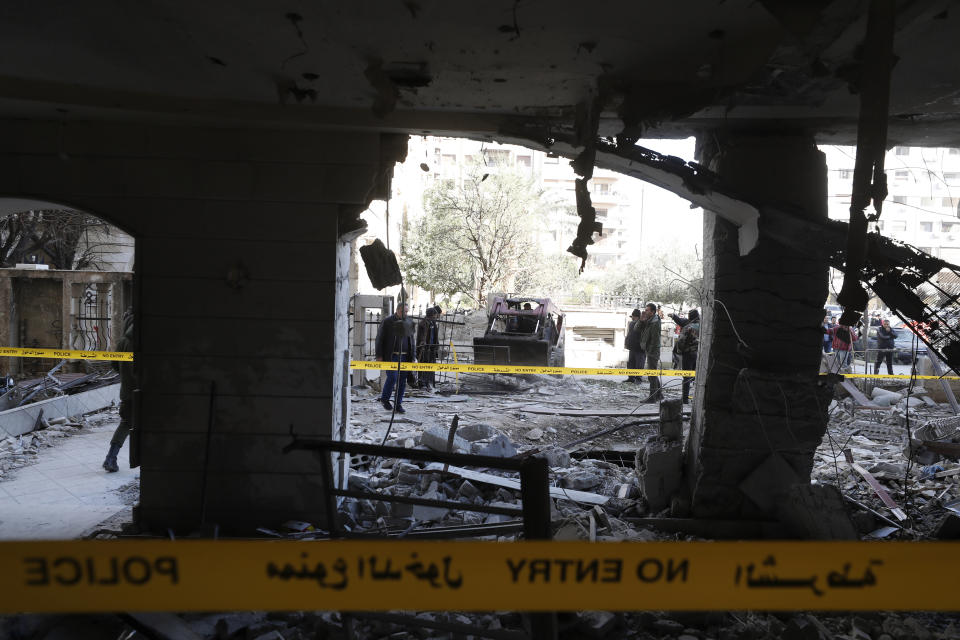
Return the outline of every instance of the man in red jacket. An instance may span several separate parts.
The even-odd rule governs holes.
[[[828,330],[833,340],[832,345],[834,351],[838,352],[838,361],[840,367],[847,367],[851,365],[852,361],[851,355],[853,348],[853,344],[857,339],[857,335],[855,329],[839,324]]]

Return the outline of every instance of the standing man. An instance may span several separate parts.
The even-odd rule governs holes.
[[[414,362],[414,340],[412,323],[406,316],[408,304],[401,298],[395,313],[389,316],[382,322],[377,334],[375,352],[377,361],[402,362]],[[399,379],[397,369],[392,368],[387,371],[380,399],[381,403],[385,409],[390,410],[394,408],[390,401],[394,386],[397,383],[396,413],[405,413],[402,403],[406,382],[406,372],[400,372]]]
[[[682,368],[682,358],[679,349],[679,338],[682,330],[690,321],[688,311],[688,317],[685,318],[675,313],[668,314],[669,316],[674,322],[676,326],[675,328],[676,338],[672,352],[672,366],[676,369]]]
[[[417,360],[422,363],[435,363],[438,353],[438,347],[439,333],[436,318],[442,311],[438,305],[426,309],[426,317],[418,323],[416,339],[417,349]],[[419,383],[421,388],[428,389],[435,387],[435,371],[420,371],[419,376]]]
[[[854,328],[839,324],[830,329],[830,334],[833,340],[832,345],[834,351],[837,352],[837,358],[840,368],[849,367],[852,363],[851,353],[853,349],[853,344],[857,339],[857,335]]]
[[[134,363],[127,361],[110,363],[120,374],[119,408],[120,422],[111,439],[108,453],[102,465],[107,472],[115,472],[119,471],[117,456],[131,430],[132,406],[132,394],[135,382]],[[134,316],[132,308],[126,311],[122,317],[123,327],[123,335],[117,344],[117,351],[130,352],[134,350]]]
[[[680,335],[676,342],[677,349],[681,358],[681,369],[686,370],[695,370],[699,344],[700,321],[698,309],[690,309],[688,313],[687,321],[684,325]],[[692,381],[692,377],[683,377],[682,384],[682,404],[689,404],[689,390]]]
[[[629,322],[624,345],[628,350],[628,356],[627,367],[630,369],[641,369],[645,367],[645,354],[641,345],[641,334],[644,323],[641,319],[642,314],[639,309],[633,309],[631,316],[631,321]],[[641,376],[628,376],[627,382],[639,384],[641,381]]]
[[[832,337],[830,331],[835,325],[835,317],[827,317],[825,309],[825,315],[822,327],[823,333],[823,353],[831,353],[832,349]]]
[[[641,317],[644,322],[641,334],[641,348],[646,353],[647,367],[651,369],[660,369],[660,361],[661,322],[658,313],[657,305],[651,302],[647,304]],[[658,374],[648,376],[650,387],[650,393],[647,402],[659,399],[662,391]]]
[[[888,375],[893,375],[892,361],[895,348],[895,340],[897,336],[896,332],[891,328],[889,320],[885,319],[877,330],[877,358],[875,364],[875,374],[879,373],[881,362],[886,359],[886,367]]]

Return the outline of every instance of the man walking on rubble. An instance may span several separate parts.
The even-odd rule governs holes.
[[[120,389],[119,393],[120,403],[119,410],[120,422],[111,439],[108,452],[102,466],[108,472],[118,472],[119,468],[117,457],[131,429],[132,407],[132,394],[135,382],[134,362],[126,361],[111,363],[114,369],[120,373]],[[134,324],[134,315],[132,309],[128,309],[122,317],[123,329],[123,334],[116,346],[117,351],[130,352],[134,350],[133,334]]]
[[[402,362],[406,361],[411,362],[415,360],[414,356],[415,350],[412,322],[406,318],[407,308],[406,302],[401,298],[395,313],[387,317],[381,324],[378,331],[375,344],[375,356],[378,361]],[[395,409],[390,402],[395,383],[397,385],[396,408],[397,413],[405,413],[402,402],[406,384],[406,372],[401,371],[398,377],[398,369],[392,368],[386,372],[386,377],[380,398],[381,403],[385,409],[391,410]]]
[[[657,312],[657,304],[648,302],[641,317],[644,323],[641,333],[640,345],[646,355],[647,367],[651,369],[660,369],[661,322]],[[648,376],[650,387],[650,394],[646,401],[651,402],[659,399],[661,394],[661,387],[658,374]]]
[[[631,320],[628,326],[624,344],[628,351],[627,369],[641,369],[645,367],[645,355],[640,343],[642,330],[644,323],[641,319],[642,314],[639,309],[634,309],[631,315]],[[642,380],[642,376],[628,376],[627,383],[633,383],[640,384]]]
[[[895,348],[895,340],[898,334],[891,328],[889,319],[884,319],[881,326],[877,330],[877,355],[874,374],[879,374],[881,363],[885,359],[888,376],[893,374],[892,361]]]
[[[418,361],[422,363],[435,363],[438,353],[438,348],[439,333],[436,318],[441,312],[440,306],[432,306],[426,310],[424,319],[419,322],[417,328],[416,341],[417,349],[416,353]],[[435,387],[435,371],[420,371],[419,376],[419,383],[421,388],[428,389]]]
[[[688,310],[688,316],[679,337],[676,342],[676,347],[681,359],[681,369],[686,370],[695,370],[699,344],[700,322],[699,312],[695,309]],[[682,404],[689,404],[689,390],[693,378],[684,376],[682,383]]]

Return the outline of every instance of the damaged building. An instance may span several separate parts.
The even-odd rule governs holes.
[[[960,6],[935,0],[746,1],[674,3],[496,1],[478,4],[428,2],[247,4],[169,0],[158,4],[15,3],[4,10],[0,44],[0,214],[50,206],[85,211],[133,236],[136,383],[134,459],[141,473],[134,523],[141,532],[275,533],[291,520],[343,535],[346,523],[390,536],[419,520],[484,536],[650,539],[654,518],[670,531],[703,537],[860,537],[866,525],[822,515],[851,509],[822,465],[829,417],[841,410],[852,462],[836,451],[829,468],[857,464],[876,484],[882,454],[855,444],[873,428],[903,428],[901,412],[876,421],[860,415],[878,410],[877,398],[839,395],[840,376],[822,374],[821,329],[830,266],[843,270],[844,324],[856,324],[871,290],[905,321],[924,324],[923,339],[945,368],[960,365],[955,297],[921,298],[914,292],[954,266],[874,233],[885,194],[883,155],[893,145],[960,147],[960,83],[956,54]],[[564,419],[568,432],[538,417],[519,432],[453,407],[435,412],[430,430],[411,415],[388,426],[353,386],[350,362],[359,347],[349,276],[364,211],[372,201],[389,198],[393,166],[405,157],[409,135],[435,135],[514,143],[556,154],[574,164],[579,224],[568,251],[584,264],[603,228],[586,188],[596,167],[649,181],[705,209],[703,328],[692,409],[673,400],[637,412],[609,394],[604,412],[572,402],[580,393],[575,378],[509,380],[514,389],[539,401],[501,400],[501,411]],[[827,164],[818,144],[857,145],[850,223],[827,220]],[[602,450],[623,455],[570,468],[576,441],[613,427]],[[661,156],[636,144],[641,138],[697,138],[697,158]],[[869,492],[870,530],[905,526],[878,492]],[[934,401],[930,439],[943,447],[954,413]],[[410,458],[370,463],[384,443],[410,450]],[[916,388],[908,387],[886,407],[915,406]],[[371,501],[365,493],[392,486],[396,503]],[[897,437],[881,440],[905,464]],[[387,299],[356,307],[390,309]]]

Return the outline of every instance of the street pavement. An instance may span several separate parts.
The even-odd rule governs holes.
[[[116,421],[85,427],[82,432],[57,440],[52,447],[40,449],[37,463],[9,472],[0,482],[0,540],[70,539],[80,537],[100,523],[122,510],[130,510],[117,490],[139,478],[139,470],[130,469],[128,463],[128,448],[125,444],[119,456],[120,472],[108,473],[101,468]]]

